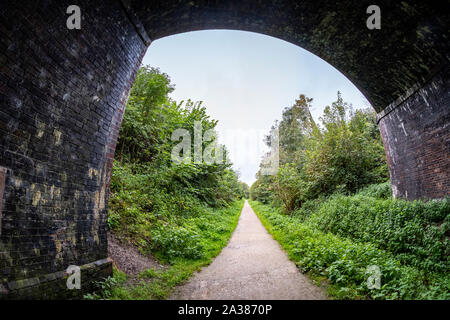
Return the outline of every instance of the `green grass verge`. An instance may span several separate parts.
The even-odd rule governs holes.
[[[290,259],[305,273],[317,283],[326,283],[329,297],[336,299],[450,299],[450,278],[448,273],[438,273],[404,264],[391,252],[378,248],[375,244],[368,242],[361,242],[345,237],[323,232],[311,225],[303,217],[283,215],[279,210],[252,200],[250,204],[266,228],[288,253]],[[379,267],[381,272],[381,287],[377,289],[369,289],[367,285],[367,279],[372,275],[367,268],[374,265]]]
[[[173,248],[168,247],[170,242],[182,242],[180,235],[169,230],[164,239],[157,240],[167,244],[158,247],[162,250],[153,252],[161,261],[169,264],[168,269],[162,271],[150,269],[139,274],[135,282],[131,285],[127,284],[127,276],[118,270],[114,270],[113,276],[98,283],[98,292],[84,296],[86,299],[139,300],[167,299],[175,287],[187,281],[194,272],[211,263],[214,257],[216,257],[227,244],[237,224],[245,200],[239,200],[228,207],[220,209],[205,208],[201,215],[184,220],[181,227],[195,234],[195,238],[190,237],[190,245],[195,247],[196,253],[192,259],[185,256],[179,256],[170,250],[176,250],[176,243]]]

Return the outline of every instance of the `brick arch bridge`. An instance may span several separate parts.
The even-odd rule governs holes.
[[[142,0],[78,1],[19,1],[3,0],[0,5],[0,209],[0,296],[4,298],[31,297],[45,298],[73,296],[81,291],[66,289],[64,272],[69,265],[81,266],[82,289],[89,289],[92,281],[111,272],[111,264],[107,257],[106,225],[109,178],[119,129],[129,91],[144,54],[152,40],[181,32],[208,29],[232,29],[252,31],[280,38],[305,48],[330,63],[348,77],[365,95],[377,111],[389,166],[394,195],[408,199],[427,198],[441,198],[449,194],[450,97],[449,92],[449,14],[446,0],[438,7],[409,1],[376,1],[381,10],[381,30],[366,28],[367,8],[373,1],[281,0],[268,1],[238,0],[146,1]],[[73,3],[81,8],[81,30],[68,30],[66,8]]]

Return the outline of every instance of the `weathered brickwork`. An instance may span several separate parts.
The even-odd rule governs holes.
[[[365,27],[367,6],[373,1],[327,1],[185,0],[150,1],[144,0],[81,0],[74,2],[66,0],[29,1],[3,0],[0,4],[0,171],[0,187],[5,188],[0,197],[0,298],[56,298],[79,297],[82,291],[66,289],[66,268],[71,265],[82,266],[82,289],[91,290],[93,281],[111,273],[111,262],[107,258],[107,205],[111,171],[115,148],[128,94],[143,56],[151,40],[181,32],[216,28],[237,29],[263,33],[289,41],[314,53],[340,70],[363,92],[378,112],[395,194],[409,199],[443,197],[449,193],[449,84],[448,59],[450,31],[446,3],[433,7],[427,3],[379,0],[383,15],[381,30],[370,30]],[[81,30],[70,30],[66,28],[67,7],[72,4],[80,6],[82,15]],[[391,105],[384,113],[385,106],[413,88],[412,95]],[[434,70],[441,70],[427,82]]]
[[[81,298],[83,293],[93,292],[98,289],[94,282],[106,278],[112,274],[112,261],[108,258],[80,266],[80,283],[83,287],[79,290],[67,290],[67,281],[71,282],[70,275],[64,271],[60,271],[31,278],[20,280],[13,280],[8,283],[8,299],[59,299],[63,298],[68,299],[77,299]],[[7,289],[5,288],[5,294]]]
[[[397,105],[393,109],[379,114],[379,127],[382,135],[389,167],[393,192],[394,196],[413,200],[421,198],[443,198],[450,195],[450,72],[448,66],[440,71],[423,86],[416,90],[412,90],[411,95]]]
[[[61,276],[47,282],[46,275],[64,272],[69,265],[81,266],[107,258],[106,215],[109,175],[119,128],[128,94],[146,47],[118,1],[112,1],[106,5],[99,3],[94,6],[78,2],[82,9],[82,30],[67,30],[66,25],[68,1],[9,1],[2,4],[0,20],[1,47],[0,94],[0,166],[7,169],[2,209],[2,226],[0,240],[0,292],[9,291],[9,298],[18,296],[44,298],[59,292],[60,297],[79,293],[65,289]],[[92,271],[84,276],[83,289],[92,281],[88,278],[100,274]],[[43,290],[31,289],[41,282]],[[98,270],[109,270],[107,263]],[[15,280],[23,280],[21,287]]]

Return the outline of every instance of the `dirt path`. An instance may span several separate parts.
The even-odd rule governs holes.
[[[112,233],[108,233],[108,256],[112,259],[115,266],[120,270],[124,272],[129,276],[134,276],[141,272],[150,268],[157,270],[164,270],[166,267],[157,262],[153,257],[147,256],[142,255],[136,247],[128,243],[119,241]]]
[[[214,300],[227,299],[275,299],[326,299],[323,290],[314,285],[303,275],[299,271],[295,264],[289,260],[287,255],[266,230],[248,203],[246,201],[237,226],[228,244],[210,265],[194,275],[189,282],[175,290],[170,299],[210,299]]]

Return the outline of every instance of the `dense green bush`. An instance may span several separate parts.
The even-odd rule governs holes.
[[[307,220],[307,224],[324,232],[328,232],[358,241],[369,242],[380,248],[392,253],[403,263],[429,271],[450,272],[450,242],[447,236],[449,231],[450,214],[450,203],[449,199],[441,200],[435,200],[426,202],[418,201],[413,202],[394,199],[379,199],[358,195],[350,197],[337,195],[324,202]]]
[[[266,176],[260,175],[256,181],[252,185],[249,191],[251,200],[257,200],[263,203],[268,204],[272,203],[274,201],[273,178],[272,176],[264,175]]]
[[[167,257],[171,258],[182,257],[190,259],[198,259],[203,257],[203,247],[198,240],[200,236],[196,231],[191,228],[187,228],[183,226],[178,226],[164,225],[152,230],[152,249],[163,254]]]
[[[135,172],[136,168],[132,165],[115,162],[112,176],[108,223],[110,230],[120,237],[124,238],[138,246],[144,252],[158,253],[161,257],[169,261],[176,257],[182,257],[192,259],[197,259],[203,257],[201,241],[198,240],[199,234],[207,233],[217,228],[216,223],[220,224],[221,218],[214,215],[215,206],[211,207],[208,203],[202,200],[202,191],[192,185],[186,185],[186,180],[179,180],[180,172],[167,170],[162,171],[149,168],[145,170],[141,168],[137,169],[140,173]],[[221,197],[217,199],[226,207],[231,206],[240,195],[231,192],[232,196],[225,199]],[[223,183],[217,190],[223,190],[226,195],[227,183]],[[209,219],[214,216],[215,221],[209,225],[204,219]],[[183,173],[188,175],[188,170]]]
[[[131,92],[120,131],[115,157],[117,164],[113,170],[112,192],[117,192],[118,188],[125,189],[120,185],[131,175],[138,175],[134,178],[140,184],[144,184],[143,188],[151,189],[163,198],[167,195],[179,194],[187,196],[185,200],[189,202],[188,197],[193,197],[209,205],[218,207],[229,204],[237,199],[245,196],[245,186],[238,181],[238,176],[231,168],[231,164],[226,161],[227,153],[224,149],[224,158],[216,163],[208,164],[204,162],[194,163],[192,156],[190,163],[177,164],[172,161],[172,149],[181,142],[172,140],[172,135],[176,129],[185,129],[190,133],[191,143],[191,155],[194,155],[194,123],[201,123],[202,136],[208,130],[214,130],[218,122],[210,118],[201,102],[183,101],[178,103],[170,99],[168,95],[174,88],[168,75],[162,73],[157,69],[146,66],[140,69]],[[203,150],[215,141],[213,137],[212,141],[203,139],[202,145]],[[115,171],[123,171],[124,174],[116,174]]]
[[[392,197],[392,191],[390,181],[388,181],[383,183],[370,185],[365,188],[364,188],[358,192],[358,195],[367,196],[382,199],[387,199]]]

